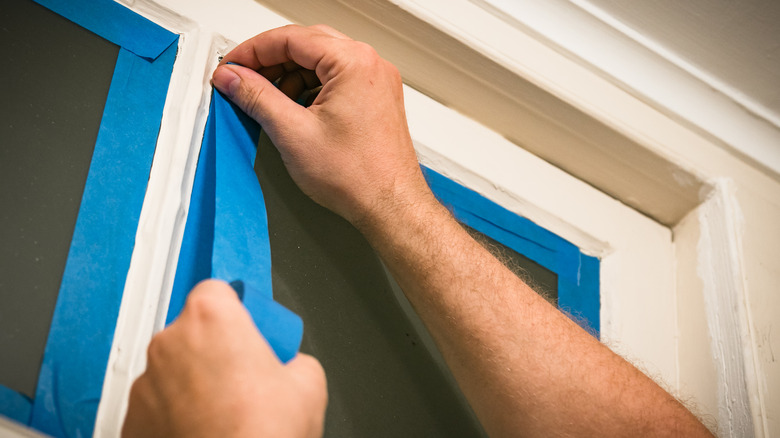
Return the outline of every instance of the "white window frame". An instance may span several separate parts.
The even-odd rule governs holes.
[[[617,33],[603,17],[586,7],[587,0],[523,0],[514,15],[486,7],[486,0],[395,0],[377,1],[327,0],[292,4],[284,0],[264,0],[271,8],[302,24],[324,22],[371,44],[398,66],[407,83],[499,133],[504,137],[665,226],[672,235],[672,300],[664,301],[666,291],[651,291],[670,307],[644,321],[642,310],[631,306],[648,298],[629,289],[645,279],[641,274],[653,271],[647,267],[624,270],[622,289],[610,291],[609,264],[626,268],[652,247],[647,242],[633,246],[603,237],[607,247],[627,250],[602,264],[602,325],[636,317],[614,327],[619,350],[684,400],[691,400],[694,411],[709,425],[734,436],[768,436],[779,393],[767,385],[780,380],[780,371],[772,359],[771,312],[750,304],[752,296],[762,300],[776,313],[778,302],[770,284],[780,279],[766,270],[777,267],[777,254],[761,242],[761,235],[745,229],[741,208],[749,208],[751,223],[761,232],[776,236],[772,220],[780,217],[780,185],[780,174],[773,172],[780,130],[739,112],[744,109],[709,94],[713,90],[656,54],[624,49],[637,46],[636,41],[612,41]],[[479,191],[491,198],[489,192],[498,186],[497,196],[519,197],[518,204],[525,204],[524,191],[505,180],[522,180],[525,174],[502,165],[508,157],[491,150],[491,166],[476,178],[489,181]],[[550,208],[541,214],[551,220],[537,222],[566,237],[557,225],[568,220],[567,226],[582,230],[589,219]],[[674,346],[672,355],[639,354],[650,347],[641,344],[641,333],[662,333],[655,341]],[[674,90],[651,95],[657,77]],[[671,359],[671,374],[654,372],[657,364]],[[612,65],[633,65],[636,69],[601,69],[608,57]],[[447,159],[460,155],[451,148],[441,152]],[[748,274],[761,285],[747,290]],[[585,52],[570,44],[584,38]],[[472,174],[472,161],[466,158],[461,165]],[[612,297],[629,307],[610,306]],[[569,192],[566,201],[577,203],[576,194]],[[699,105],[680,107],[675,104],[694,101]],[[618,220],[617,227],[629,224],[615,217],[604,220]],[[474,154],[474,164],[487,158]],[[538,193],[556,193],[543,187]],[[766,217],[755,216],[762,209]]]
[[[692,363],[680,359],[681,344],[708,343],[713,320],[729,312],[725,306],[735,304],[738,316],[720,327],[727,342],[723,356],[739,350],[737,372],[748,376],[744,394],[731,406],[751,419],[719,419],[720,425],[738,426],[760,421],[762,397],[753,380],[758,372],[743,339],[750,330],[750,316],[743,302],[728,303],[729,291],[742,291],[739,231],[734,217],[737,211],[728,183],[708,181],[660,145],[694,142],[697,146],[708,141],[663,114],[629,97],[618,88],[570,66],[588,80],[573,84],[545,69],[567,67],[565,59],[551,47],[533,46],[542,61],[512,72],[528,87],[554,92],[555,100],[535,102],[555,113],[556,105],[572,106],[596,119],[599,130],[625,140],[641,159],[649,153],[676,172],[683,195],[670,200],[673,208],[659,204],[658,181],[670,176],[662,172],[642,177],[649,195],[635,199],[596,175],[591,162],[585,170],[575,167],[576,177],[549,163],[565,161],[565,149],[556,149],[546,155],[538,150],[546,135],[582,150],[598,139],[587,139],[590,119],[576,123],[585,139],[560,135],[554,123],[543,123],[527,138],[507,140],[500,124],[478,123],[407,85],[404,89],[410,130],[421,163],[565,238],[587,253],[601,258],[601,337],[610,347],[631,360],[672,391],[695,398],[710,413],[722,408],[711,385],[685,383],[691,369],[703,369],[702,375],[715,378],[719,385],[732,381],[724,369],[716,370],[710,355]],[[94,435],[119,437],[132,381],[144,370],[146,346],[164,323],[184,226],[196,161],[208,108],[209,78],[219,56],[235,44],[261,31],[289,23],[288,19],[251,0],[227,0],[217,3],[182,0],[137,0],[128,5],[136,12],[181,35],[147,194],[140,219],[135,248],[127,280]],[[357,38],[372,29],[359,7],[345,0],[334,0],[284,6],[285,0],[264,2],[299,22],[328,22]],[[407,15],[435,22],[415,1],[370,2],[391,10],[383,30],[406,31],[393,20]],[[408,46],[405,38],[398,35],[375,45],[388,59],[401,54],[419,58],[432,49]],[[696,272],[703,266],[724,267],[723,261],[703,259],[717,250],[699,251],[702,234],[710,235],[709,244],[722,247],[732,257],[729,272]],[[479,31],[451,21],[432,26],[443,39],[454,27],[459,38],[466,39]],[[680,305],[698,311],[694,334],[679,330]],[[401,69],[417,88],[426,89],[427,82],[417,81],[428,67],[406,64]],[[625,176],[627,171],[602,154],[595,161]],[[429,89],[427,93],[448,102],[460,93]],[[446,11],[468,6],[468,0],[457,0],[442,6]],[[518,117],[530,114],[527,105],[511,94],[508,99],[518,101]],[[681,287],[697,289],[696,299],[677,296]],[[474,82],[491,102],[484,80]],[[523,44],[538,44],[523,32]],[[440,69],[453,67],[438,58]],[[488,17],[473,16],[475,24]],[[627,162],[628,173],[637,163]],[[537,156],[514,142],[520,141]]]
[[[405,85],[406,108],[411,132],[421,162],[572,242],[585,252],[601,258],[601,337],[608,345],[637,364],[672,391],[680,391],[679,373],[675,252],[672,230],[517,146],[494,132]],[[188,17],[180,48],[182,59],[188,52],[188,43],[194,39],[201,60],[190,60],[190,66],[207,66],[203,68],[181,67],[186,71],[204,71],[203,78],[190,78],[189,90],[177,96],[192,100],[199,95],[198,116],[178,123],[179,127],[196,126],[194,133],[179,144],[179,160],[156,161],[150,181],[150,193],[155,182],[155,168],[159,171],[160,190],[170,192],[165,203],[160,196],[156,209],[158,218],[168,217],[169,224],[164,235],[176,235],[169,246],[159,244],[157,254],[139,252],[139,268],[128,273],[127,301],[135,297],[135,306],[124,305],[118,326],[114,352],[125,351],[123,361],[118,354],[111,359],[96,429],[100,435],[115,436],[120,429],[131,382],[145,367],[145,348],[153,333],[161,328],[174,267],[182,230],[170,231],[174,226],[183,227],[185,216],[182,210],[171,216],[172,204],[185,208],[191,185],[193,158],[205,119],[207,81],[217,54],[225,52],[233,41],[241,41],[263,31],[289,22],[263,6],[243,0],[235,0],[217,7],[178,0],[136,3],[133,8],[160,24],[158,3],[171,8],[177,17]],[[139,312],[146,308],[143,327],[130,329],[123,321],[139,321],[130,312]],[[186,154],[187,172],[180,168]],[[178,60],[173,72],[175,78],[180,66]],[[184,184],[172,184],[180,175]]]

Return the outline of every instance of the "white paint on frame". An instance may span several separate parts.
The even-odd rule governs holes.
[[[164,323],[183,234],[194,176],[210,100],[210,74],[218,61],[217,52],[227,46],[227,41],[202,32],[190,21],[159,8],[146,11],[180,32],[179,49],[170,82],[149,181],[136,235],[135,245],[126,281],[96,420],[94,436],[101,437],[119,436],[127,407],[129,392],[133,382],[146,367],[146,349],[154,333],[162,328]]]
[[[719,435],[723,437],[768,436],[768,428],[764,403],[763,386],[759,381],[763,375],[755,355],[756,345],[743,265],[742,249],[743,221],[734,193],[734,184],[724,179],[716,182],[713,193],[698,209],[700,228],[698,271],[703,283],[703,294],[717,378]]]
[[[604,7],[610,4],[609,0],[467,0],[508,22],[537,34],[577,61],[589,65],[616,84],[674,118],[680,120],[718,140],[721,146],[740,157],[763,169],[775,179],[780,178],[780,150],[776,146],[780,140],[780,116],[687,60],[613,17]],[[626,9],[645,8],[657,11],[661,6],[656,2],[651,5],[630,5]],[[778,9],[766,2],[765,13],[775,14]],[[680,10],[685,10],[684,2],[678,2]],[[709,8],[718,8],[712,3]],[[751,6],[757,8],[755,1]]]
[[[0,415],[0,434],[6,438],[44,438],[46,436],[37,431]]]
[[[136,235],[135,246],[124,290],[96,421],[94,437],[117,437],[121,433],[132,383],[146,368],[146,349],[153,335],[164,327],[185,226],[197,162],[209,107],[211,92],[210,78],[220,56],[225,54],[236,44],[212,30],[217,27],[238,38],[252,36],[234,31],[254,32],[256,28],[271,28],[288,23],[278,16],[252,2],[237,0],[222,3],[219,8],[224,14],[213,14],[214,8],[197,2],[178,4],[173,8],[161,1],[147,0],[120,0],[137,13],[179,35],[179,47],[170,82],[149,181]],[[246,20],[245,26],[228,26],[239,22]]]

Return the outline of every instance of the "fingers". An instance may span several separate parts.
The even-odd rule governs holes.
[[[207,279],[198,283],[192,290],[188,296],[189,299],[206,295],[213,296],[218,296],[231,301],[240,301],[234,289],[227,283],[223,281],[215,279]]]
[[[258,331],[234,290],[225,281],[207,280],[198,284],[191,292],[179,319],[153,337],[148,349],[147,369],[133,384],[122,434],[127,437],[210,436],[278,436],[315,437],[321,435],[327,396],[324,373],[318,362],[310,356],[300,355],[286,367],[278,360]],[[277,393],[284,403],[266,396]],[[291,432],[278,435],[279,430]]]
[[[303,403],[305,406],[304,410],[313,414],[308,418],[309,422],[306,426],[307,432],[304,436],[318,437],[322,436],[322,430],[324,423],[324,417],[325,411],[328,401],[325,373],[320,363],[314,357],[300,353],[284,367],[295,382],[297,387],[301,394]]]
[[[157,417],[151,414],[156,411],[160,411],[164,409],[159,400],[155,396],[155,392],[147,375],[142,375],[132,385],[129,398],[128,409],[122,429],[121,434],[122,438],[135,437],[148,437],[155,436],[151,431],[161,432],[165,429],[156,421]]]
[[[227,318],[232,318],[234,313],[244,313],[248,319],[250,317],[241,303],[235,291],[226,282],[212,279],[208,279],[201,282],[195,286],[187,297],[184,307],[179,318],[187,319],[194,317],[203,322],[220,321]]]
[[[300,353],[288,363],[285,368],[306,388],[319,388],[324,389],[326,386],[326,378],[325,373],[319,361],[312,356],[302,353]]]
[[[251,317],[236,293],[227,283],[217,280],[205,280],[195,286],[188,296],[184,307],[178,318],[165,330],[155,335],[149,346],[148,353],[149,361],[153,362],[155,358],[160,358],[160,364],[169,361],[171,354],[176,354],[177,348],[194,351],[211,349],[210,343],[219,342],[221,349],[228,349],[234,347],[236,342],[242,342],[260,345],[260,349],[270,349],[258,332]]]
[[[274,82],[285,74],[287,71],[284,66],[284,64],[279,64],[271,66],[262,68],[257,71],[263,76],[270,82]]]
[[[251,117],[258,121],[266,130],[276,131],[287,126],[300,126],[304,125],[308,115],[305,109],[288,98],[283,91],[278,89],[262,75],[248,68],[236,65],[222,65],[215,71],[212,82],[217,89],[228,96],[232,101]],[[300,73],[298,84],[290,84],[297,90],[302,82],[305,86],[306,81],[304,75]],[[287,90],[291,92],[296,90]]]
[[[289,25],[262,33],[241,44],[222,59],[221,65],[229,62],[244,66],[257,71],[273,66],[291,61],[306,69],[316,71],[323,83],[330,79],[329,68],[332,63],[326,63],[325,68],[320,68],[321,62],[330,54],[340,54],[337,45],[341,42],[349,40],[346,36],[326,26],[321,25],[309,27],[303,27],[295,25]]]
[[[347,40],[352,40],[348,36],[342,33],[327,25],[321,24],[314,24],[316,25],[309,26],[309,28],[328,34],[336,38]]]
[[[319,81],[314,72],[310,70],[300,69],[285,74],[280,80],[278,86],[279,90],[291,99],[296,100],[304,91],[314,89],[320,85]]]

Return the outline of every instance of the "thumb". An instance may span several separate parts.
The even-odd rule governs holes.
[[[303,387],[314,388],[326,388],[326,377],[322,366],[317,359],[309,355],[303,353],[299,353],[290,361],[285,366],[287,370]]]
[[[327,384],[324,370],[319,362],[313,357],[300,352],[296,357],[286,364],[285,369],[297,384],[298,390],[302,397],[302,401],[304,406],[303,410],[315,415],[310,418],[309,428],[311,433],[306,436],[322,436],[322,429],[324,421],[324,415],[328,401]]]
[[[222,65],[217,68],[213,75],[212,80],[213,85],[246,113],[262,125],[264,129],[270,133],[274,131],[278,132],[288,127],[303,126],[304,118],[310,115],[305,109],[286,96],[264,77],[252,69],[236,65]]]

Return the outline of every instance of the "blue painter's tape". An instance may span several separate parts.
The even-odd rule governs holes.
[[[582,254],[576,246],[571,243],[527,219],[509,211],[479,194],[458,184],[433,170],[423,167],[422,170],[429,185],[436,196],[453,214],[459,221],[490,237],[532,260],[558,275],[558,307],[571,314],[578,323],[598,336],[600,326],[599,259]]]
[[[0,384],[0,415],[4,416],[25,425],[29,423],[32,407],[32,402],[29,398],[18,392],[4,386]]]
[[[197,165],[183,238],[179,256],[166,320],[166,324],[170,324],[181,312],[184,306],[188,293],[198,282],[211,277],[212,255],[213,254],[216,180],[216,131],[213,126],[215,122],[214,117],[214,102],[212,101],[201,147]]]
[[[600,293],[599,262],[598,258],[579,253],[579,265],[578,266],[579,280],[577,284],[564,288],[559,287],[559,307],[564,311],[572,315],[573,319],[586,329],[598,335],[600,331]]]
[[[256,123],[219,93],[214,93],[198,162],[186,226],[167,318],[169,324],[181,312],[188,293],[195,284],[207,278],[215,278],[231,282],[255,321],[256,325],[283,363],[293,358],[297,352],[302,338],[303,324],[297,315],[272,300],[271,262],[267,218],[261,189],[253,169],[260,128]]]
[[[51,435],[68,437],[91,436],[127,273],[133,249],[138,221],[146,190],[170,77],[178,46],[173,40],[164,53],[153,62],[140,58],[126,49],[120,50],[99,131],[45,351],[32,411],[31,426]]]
[[[259,291],[254,290],[244,285],[243,281],[238,280],[230,283],[251,315],[256,326],[281,361],[286,362],[293,358],[298,352],[303,332],[303,323],[299,316]]]
[[[172,43],[179,39],[177,35],[161,27],[137,14],[124,6],[112,0],[84,0],[80,1],[66,0],[33,0],[43,6],[142,58],[154,60],[170,47]]]
[[[212,260],[212,277],[228,281],[240,278],[248,289],[256,292],[245,296],[245,302],[258,293],[263,294],[268,299],[272,298],[270,245],[267,218],[262,192],[254,168],[257,144],[260,133],[260,126],[218,92],[214,94],[216,154],[216,173],[214,254]]]

